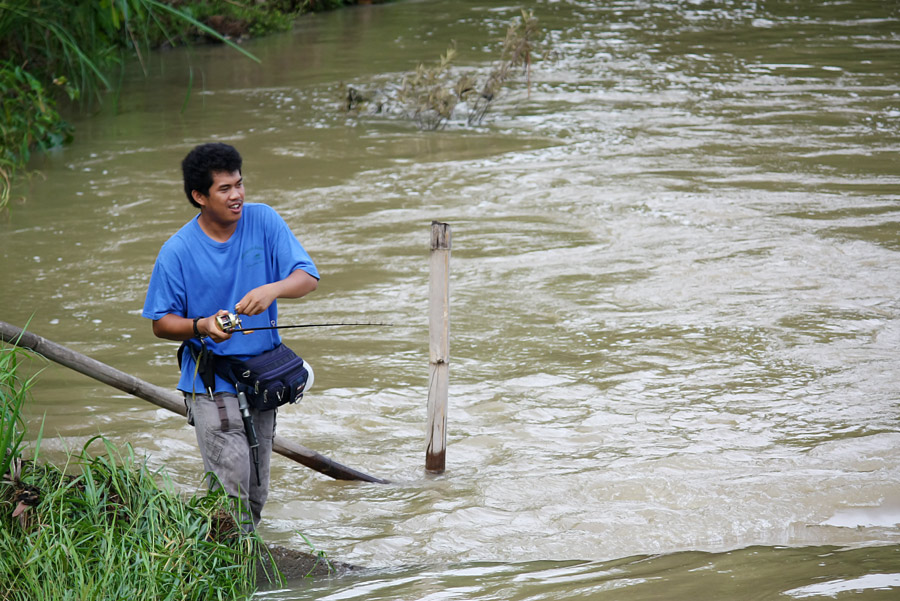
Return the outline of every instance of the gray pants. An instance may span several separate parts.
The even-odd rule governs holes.
[[[240,500],[242,509],[239,519],[243,528],[248,531],[255,529],[260,520],[262,510],[268,495],[271,453],[276,423],[276,410],[262,412],[250,409],[258,438],[259,480],[257,484],[256,469],[238,406],[238,399],[234,394],[217,393],[213,400],[207,395],[194,395],[185,393],[185,399],[189,422],[194,424],[199,447],[210,488],[215,489],[221,486],[228,495]]]

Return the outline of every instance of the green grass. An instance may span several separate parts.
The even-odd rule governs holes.
[[[70,453],[65,466],[57,467],[22,458],[25,429],[20,415],[32,380],[23,380],[17,375],[23,350],[6,347],[0,348],[0,403],[4,449],[3,479],[0,483],[0,600],[69,599],[83,601],[113,599],[247,599],[255,590],[259,557],[266,549],[257,535],[245,533],[235,522],[235,501],[219,491],[184,499],[174,491],[165,474],[150,469],[145,462],[137,460],[130,445],[121,451],[103,437],[95,437],[77,452]],[[266,571],[274,581],[281,578],[273,564],[266,561]]]
[[[21,411],[34,381],[34,377],[23,379],[21,375],[19,366],[24,354],[21,350],[3,345],[0,349],[0,449],[5,450],[0,457],[0,474],[5,474],[10,471],[10,466],[14,459],[21,455],[25,429],[21,416]]]

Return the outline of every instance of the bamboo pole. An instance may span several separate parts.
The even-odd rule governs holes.
[[[180,415],[184,416],[186,412],[182,396],[172,391],[149,383],[82,354],[37,335],[23,330],[6,322],[0,321],[0,339],[8,343],[31,350],[47,358],[106,384]],[[334,461],[310,449],[276,435],[273,444],[274,451],[303,465],[335,479],[383,483],[387,481],[365,474]]]
[[[441,473],[445,471],[447,413],[449,378],[449,265],[451,242],[451,232],[449,224],[432,221],[431,240],[429,302],[430,372],[430,379],[427,412],[426,471],[433,473]]]

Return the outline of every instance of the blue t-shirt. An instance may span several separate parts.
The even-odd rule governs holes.
[[[196,217],[187,223],[162,246],[153,269],[142,315],[155,321],[169,314],[190,318],[211,316],[221,309],[233,312],[236,303],[249,291],[259,286],[284,279],[299,268],[318,279],[319,275],[310,257],[285,222],[275,210],[265,204],[245,203],[235,231],[227,242],[216,242],[203,232]],[[277,330],[265,330],[250,334],[234,333],[230,339],[220,343],[205,338],[206,346],[215,354],[234,356],[243,360],[276,347],[282,341]],[[184,352],[178,389],[187,392],[206,393],[199,376],[195,377],[195,363],[190,353]],[[265,312],[254,316],[240,315],[244,329],[277,325],[277,303],[273,302]],[[217,376],[215,392],[234,392],[234,386]]]

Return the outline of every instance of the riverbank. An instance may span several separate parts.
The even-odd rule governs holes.
[[[0,442],[3,448],[0,487],[0,599],[61,599],[75,591],[80,598],[104,598],[115,590],[115,598],[247,598],[258,587],[306,577],[321,577],[345,572],[352,567],[331,562],[322,552],[304,553],[278,546],[266,546],[256,534],[244,532],[233,516],[240,514],[233,500],[220,491],[198,494],[186,499],[177,493],[164,472],[149,470],[146,461],[138,459],[128,444],[122,451],[100,435],[88,440],[80,450],[70,453],[62,467],[39,462],[42,431],[33,446],[25,444],[25,427],[21,415],[34,379],[21,376],[20,365],[32,357],[18,348],[0,347]]]
[[[126,58],[135,57],[143,68],[146,54],[158,48],[211,42],[228,44],[251,60],[258,60],[238,46],[242,40],[289,29],[301,15],[359,4],[369,4],[385,0],[271,0],[264,2],[242,2],[235,0],[115,0],[105,3],[87,1],[47,0],[38,4],[26,0],[0,0],[0,56],[7,57],[0,61],[0,111],[4,117],[0,131],[0,212],[9,204],[12,184],[21,176],[33,152],[41,152],[71,142],[76,133],[60,114],[59,107],[74,104],[85,110],[103,103],[105,94],[116,88],[114,72],[123,70]]]

